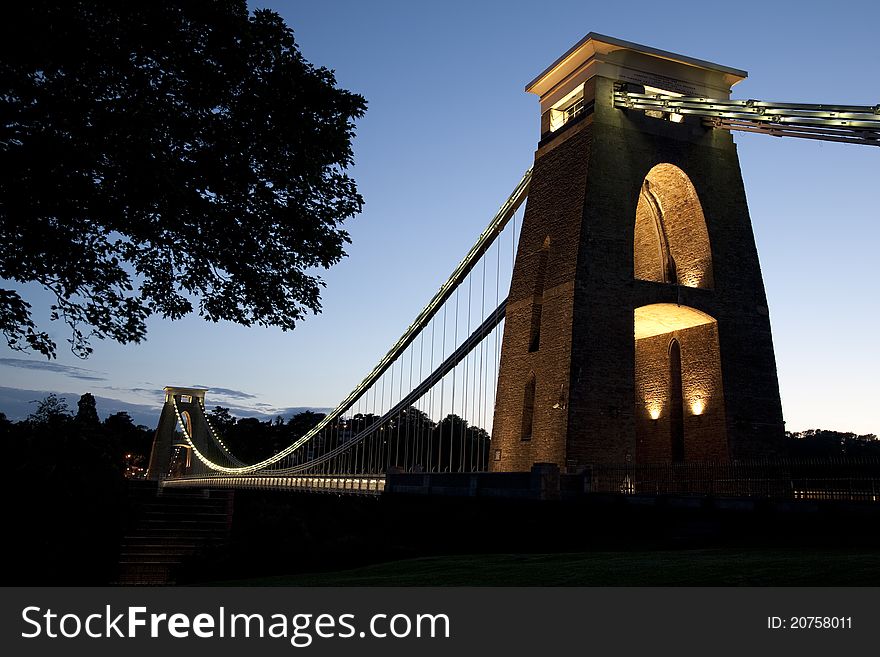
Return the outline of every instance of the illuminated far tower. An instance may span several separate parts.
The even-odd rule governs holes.
[[[203,471],[201,464],[195,460],[192,451],[192,446],[183,434],[184,430],[192,439],[196,440],[208,431],[203,410],[206,390],[197,388],[164,387],[164,403],[157,429],[155,433],[147,473],[147,479],[156,480],[172,475],[179,476]]]
[[[704,127],[697,117],[614,108],[614,88],[728,99],[732,85],[746,78],[747,72],[591,33],[525,87],[541,99],[541,131],[507,307],[492,440],[493,471],[523,471],[537,462],[553,462],[572,470],[592,463],[665,462],[739,459],[781,455],[783,424],[767,303],[735,145],[728,131]]]

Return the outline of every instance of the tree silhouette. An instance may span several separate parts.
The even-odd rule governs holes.
[[[220,406],[216,406],[207,414],[207,418],[213,429],[222,437],[227,437],[231,434],[237,419],[230,413],[229,409]]]
[[[108,416],[103,423],[104,433],[110,438],[115,450],[125,469],[126,477],[139,478],[144,474],[148,462],[154,435],[154,431],[142,425],[135,425],[129,414],[123,410]]]
[[[37,401],[37,407],[34,413],[28,416],[28,421],[35,424],[44,425],[51,425],[55,426],[66,423],[72,419],[66,400],[57,396],[56,394],[51,393],[42,400]]]
[[[844,432],[821,429],[813,429],[797,432],[786,432],[786,442],[790,456],[794,458],[822,458],[835,457],[839,458],[860,457],[875,457],[880,456],[880,441],[875,434],[869,434],[859,435],[852,432]]]
[[[21,284],[35,282],[52,294],[51,318],[69,324],[72,352],[85,358],[92,350],[90,338],[108,338],[124,343],[142,341],[151,314],[175,320],[195,310],[207,319],[292,329],[307,312],[319,312],[321,279],[314,271],[338,263],[350,238],[340,224],[361,210],[363,200],[345,170],[352,162],[353,120],[364,114],[364,98],[337,87],[332,71],[314,67],[301,56],[291,30],[274,11],[259,10],[250,15],[244,0],[120,3],[103,0],[37,0],[6,6],[0,36],[0,278]],[[0,289],[0,327],[10,347],[54,356],[57,344],[35,323],[30,306],[15,289]]]
[[[98,425],[100,421],[97,412],[95,397],[90,393],[84,393],[80,398],[78,402],[78,410],[75,417],[76,421],[86,426],[94,427]]]

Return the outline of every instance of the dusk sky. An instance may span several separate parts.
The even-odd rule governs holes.
[[[733,5],[644,2],[344,2],[340,1],[256,3],[279,11],[293,29],[304,56],[314,64],[334,69],[339,85],[363,95],[369,101],[366,116],[358,122],[353,175],[365,200],[364,212],[345,224],[352,238],[347,258],[324,274],[323,313],[302,323],[294,332],[208,323],[195,316],[176,322],[150,321],[147,342],[137,346],[95,341],[95,354],[83,362],[66,350],[67,326],[48,322],[49,298],[36,287],[24,287],[41,323],[60,345],[57,361],[0,347],[0,388],[83,393],[134,404],[159,406],[163,385],[208,386],[208,404],[274,414],[290,407],[331,407],[344,397],[395,341],[454,268],[532,162],[539,135],[539,101],[522,87],[590,30],[749,71],[749,78],[734,88],[733,97],[798,102],[874,105],[880,103],[880,51],[877,47],[878,2],[853,0],[844,11],[812,10],[801,2],[740,2]],[[737,133],[737,143],[768,298],[786,427],[791,430],[816,428],[880,434],[880,352],[876,340],[880,309],[876,270],[880,240],[880,148]],[[21,414],[2,403],[16,395],[0,393],[0,408],[16,420]],[[105,400],[99,407],[102,415],[118,410]]]

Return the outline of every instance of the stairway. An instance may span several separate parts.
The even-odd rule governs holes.
[[[233,505],[233,491],[177,488],[160,489],[157,482],[139,481],[130,483],[129,494],[130,506],[128,527],[121,544],[116,584],[125,586],[172,585],[176,583],[187,565],[197,564],[199,559],[216,558],[226,547],[231,529]]]

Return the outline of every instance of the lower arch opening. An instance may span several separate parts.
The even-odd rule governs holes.
[[[717,323],[713,317],[692,307],[666,303],[641,306],[634,310],[636,450],[636,462],[687,462],[728,459],[728,452],[725,411]]]

